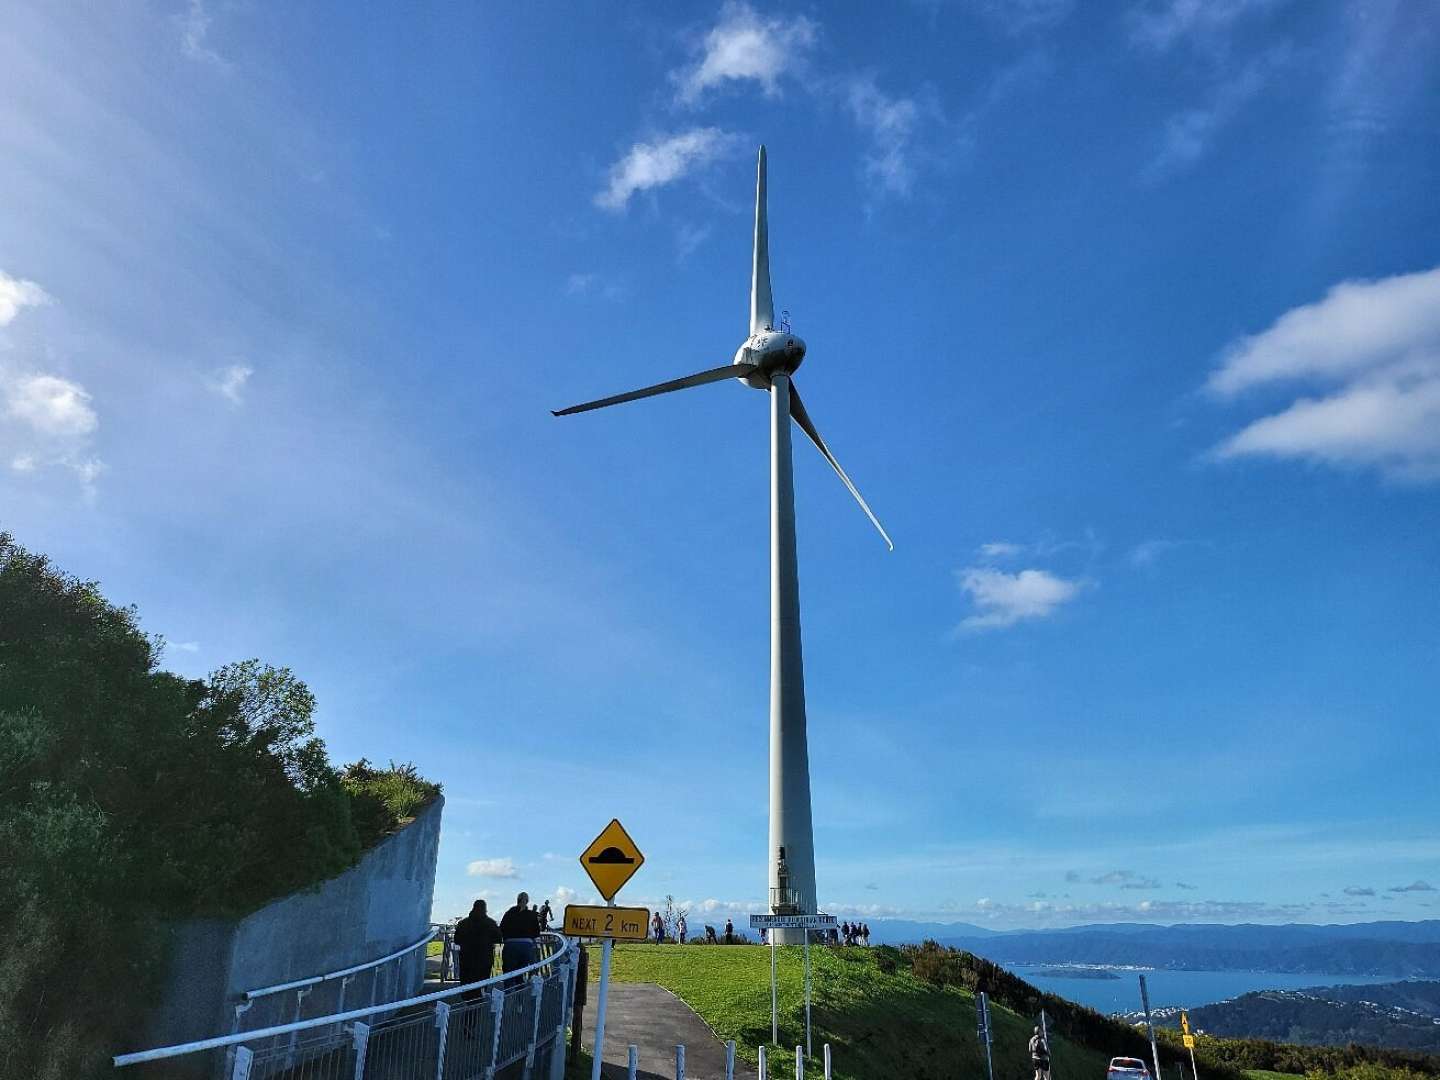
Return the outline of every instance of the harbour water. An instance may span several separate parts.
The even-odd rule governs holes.
[[[1152,1007],[1177,1006],[1193,1007],[1235,997],[1246,992],[1263,989],[1300,989],[1311,987],[1342,985],[1364,985],[1397,981],[1399,977],[1235,971],[1203,971],[1144,969]],[[1006,965],[1023,979],[1044,990],[1107,1013],[1135,1011],[1141,1008],[1138,981],[1140,970],[1127,968],[1108,969],[1119,978],[1113,979],[1046,975],[1043,968]]]

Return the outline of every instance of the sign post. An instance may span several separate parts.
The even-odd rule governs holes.
[[[811,1021],[811,974],[809,952],[810,930],[826,930],[838,926],[838,920],[835,916],[822,914],[804,915],[751,914],[749,918],[750,929],[804,929],[806,933],[803,947],[804,963],[804,995],[806,1022],[806,1039],[805,1052],[807,1056],[812,1055]],[[771,954],[772,1042],[778,1046],[778,993],[777,989],[774,932],[767,935]]]
[[[1145,975],[1140,973],[1139,981],[1142,1003],[1152,1054],[1152,1058],[1155,1071],[1154,1076],[1155,1080],[1161,1080],[1161,1072],[1155,1035],[1151,1017],[1151,1012]]]
[[[977,999],[978,1036],[985,1049],[988,1080],[994,1080],[992,1054],[991,1048],[992,1038],[987,994],[983,991],[978,994]]]
[[[1048,1030],[1047,1017],[1043,1007],[1040,1016],[1040,1022],[1042,1043],[1047,1057],[1047,1061],[1051,1063],[1046,1072],[1047,1080],[1053,1080],[1052,1070],[1053,1068],[1053,1057],[1048,1041]]]
[[[1198,1071],[1196,1065],[1194,1049],[1195,1045],[1195,1037],[1190,1029],[1187,1011],[1182,1010],[1181,1017],[1183,1044],[1189,1052],[1192,1065],[1192,1080],[1198,1080]]]
[[[568,905],[565,914],[566,933],[603,938],[591,1080],[601,1080],[608,991],[613,945],[615,938],[644,940],[649,910],[641,908],[617,908],[613,897],[644,863],[644,857],[617,819],[613,819],[580,856],[581,865],[607,903],[605,908]]]

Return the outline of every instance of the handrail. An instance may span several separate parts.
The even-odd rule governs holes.
[[[379,966],[406,954],[429,943],[439,933],[438,928],[433,927],[425,937],[410,945],[385,957],[319,976],[314,976],[268,987],[246,991],[242,997],[252,1001],[265,996],[352,975],[370,968]]]
[[[390,1012],[443,999],[464,992],[489,986],[522,976],[560,960],[576,948],[575,943],[564,935],[546,930],[541,936],[558,939],[562,946],[557,951],[534,963],[487,979],[407,999],[370,1006],[341,1013],[182,1044],[113,1056],[114,1067],[181,1056],[187,1054],[344,1022],[383,1012]]]

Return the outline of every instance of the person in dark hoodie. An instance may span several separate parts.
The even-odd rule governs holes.
[[[473,904],[470,914],[458,922],[455,928],[453,940],[460,950],[458,969],[459,980],[462,984],[482,981],[491,977],[493,972],[495,947],[502,942],[500,927],[488,916],[486,901],[478,898]],[[484,991],[469,991],[464,996],[469,1001]]]
[[[529,907],[529,895],[521,891],[517,897],[517,903],[503,915],[498,927],[503,937],[502,958],[502,970],[507,973],[537,962],[538,957],[536,941],[541,931],[538,914]],[[522,979],[518,978],[506,982],[507,989],[520,983]]]

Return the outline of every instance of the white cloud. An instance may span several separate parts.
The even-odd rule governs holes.
[[[51,298],[39,285],[32,281],[12,277],[0,270],[0,326],[8,325],[19,313],[22,308],[32,306],[39,306],[50,302]]]
[[[708,239],[712,231],[711,225],[696,225],[683,223],[676,229],[676,240],[677,262],[684,262],[702,244]]]
[[[1161,54],[1184,41],[1204,47],[1211,45],[1245,15],[1275,6],[1278,0],[1153,0],[1141,4],[1131,11],[1129,21],[1132,42]]]
[[[190,59],[212,65],[223,70],[230,66],[228,61],[206,43],[212,18],[206,9],[202,0],[190,0],[189,7],[176,15],[180,31],[182,53]]]
[[[961,628],[975,631],[1008,627],[1024,620],[1045,618],[1054,613],[1059,607],[1075,598],[1085,586],[1085,582],[1060,578],[1044,570],[1026,569],[1013,574],[986,567],[970,567],[958,573],[960,588],[969,594],[978,612],[962,621]]]
[[[1008,32],[1014,34],[1054,27],[1067,17],[1073,6],[1073,0],[971,0],[971,7]]]
[[[889,96],[878,88],[872,75],[854,78],[848,86],[847,103],[854,120],[869,136],[870,148],[865,157],[865,175],[878,185],[882,193],[907,196],[913,187],[912,141],[921,116],[920,106],[914,98]]]
[[[1002,559],[1017,556],[1024,550],[1021,545],[1015,543],[1002,541],[997,541],[983,544],[980,549],[981,555],[988,558]]]
[[[598,281],[598,275],[591,273],[581,273],[577,272],[569,275],[566,282],[566,294],[574,296],[587,294]]]
[[[1277,52],[1251,62],[1237,73],[1223,77],[1206,104],[1172,114],[1167,120],[1160,149],[1145,171],[1146,179],[1154,180],[1187,168],[1202,158],[1210,149],[1221,132],[1265,86],[1272,71],[1281,60],[1283,53]]]
[[[6,416],[27,425],[40,435],[65,439],[89,435],[98,427],[98,418],[90,403],[90,395],[77,383],[53,375],[31,374],[6,379],[3,388]]]
[[[243,392],[248,381],[254,373],[254,368],[244,364],[232,364],[217,370],[210,381],[211,388],[234,404],[238,405],[243,403]]]
[[[1153,539],[1139,543],[1132,548],[1128,555],[1129,562],[1136,567],[1148,567],[1153,565],[1162,555],[1179,548],[1186,546],[1187,541],[1179,541],[1163,539]]]
[[[681,178],[693,169],[702,167],[729,153],[738,146],[738,137],[715,127],[702,127],[646,143],[636,143],[611,169],[606,189],[595,196],[595,203],[606,210],[623,210],[634,193],[670,183]]]
[[[510,879],[518,877],[518,872],[511,857],[482,859],[470,862],[467,866],[467,872],[469,876]]]
[[[193,641],[188,641],[184,642],[167,642],[167,646],[182,652],[194,654],[200,652],[200,643]]]
[[[1307,460],[1338,466],[1374,467],[1393,480],[1440,481],[1440,268],[1436,269],[1373,281],[1347,281],[1332,288],[1321,301],[1292,309],[1261,333],[1243,339],[1227,349],[1207,385],[1217,395],[1230,397],[1257,386],[1288,382],[1330,384],[1330,391],[1298,398],[1285,409],[1252,422],[1216,448],[1213,455],[1221,460],[1254,455]]]
[[[692,68],[672,74],[681,102],[693,104],[707,91],[727,83],[748,81],[758,83],[767,96],[779,95],[781,78],[802,68],[818,37],[818,25],[803,15],[792,18],[762,17],[749,4],[729,2],[722,9],[720,20],[705,36],[700,57]]]

